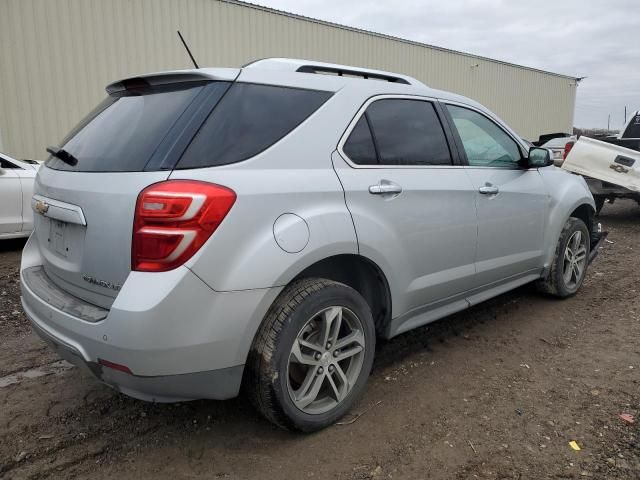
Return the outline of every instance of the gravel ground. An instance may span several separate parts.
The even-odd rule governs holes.
[[[76,368],[66,369],[30,330],[19,305],[18,264],[22,241],[0,243],[0,385],[9,378],[16,383],[0,388],[0,478],[82,478],[189,479],[310,478],[365,479],[369,478],[434,479],[536,479],[551,478],[640,479],[640,331],[639,270],[640,208],[633,203],[622,202],[605,208],[600,219],[611,238],[590,270],[583,289],[576,297],[563,301],[542,297],[529,285],[449,318],[379,345],[375,366],[366,395],[353,411],[353,423],[335,426],[313,435],[298,435],[280,431],[261,419],[243,399],[224,402],[201,401],[170,405],[154,405],[127,398],[81,374]],[[628,424],[619,417],[622,412],[636,416],[636,423]],[[572,450],[570,441],[576,441],[582,450]]]

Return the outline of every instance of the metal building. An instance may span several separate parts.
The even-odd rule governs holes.
[[[267,57],[296,57],[392,71],[413,76],[430,86],[462,94],[481,102],[499,115],[525,138],[536,139],[542,133],[572,130],[577,78],[516,65],[286,13],[233,0],[0,0],[0,150],[19,158],[46,158],[45,146],[58,143],[71,128],[105,96],[104,86],[113,80],[145,72],[192,67],[175,31],[182,31],[200,65],[237,67],[256,59]]]

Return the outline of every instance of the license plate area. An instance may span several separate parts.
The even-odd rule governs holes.
[[[61,257],[66,258],[69,256],[69,236],[67,231],[68,227],[67,223],[51,219],[50,222],[50,231],[48,239],[51,250]]]

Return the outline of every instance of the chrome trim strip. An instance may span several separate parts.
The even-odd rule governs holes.
[[[34,212],[43,216],[65,222],[70,223],[78,224],[83,226],[87,225],[85,217],[81,208],[78,206],[52,199],[37,194],[32,196],[31,207]],[[40,206],[44,204],[46,207],[44,209]]]

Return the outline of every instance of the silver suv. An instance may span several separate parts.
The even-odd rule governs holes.
[[[377,337],[387,339],[535,280],[544,292],[565,298],[579,290],[600,235],[593,226],[594,202],[584,180],[554,167],[546,149],[528,149],[523,141],[492,113],[468,98],[431,89],[409,76],[292,59],[266,59],[238,69],[204,69],[158,73],[118,81],[107,87],[108,97],[55,148],[37,176],[33,199],[35,230],[24,249],[21,270],[24,309],[35,330],[64,357],[126,395],[159,403],[201,398],[226,399],[237,395],[242,385],[265,417],[284,428],[311,431],[327,426],[345,414],[363,392],[372,365]]]

